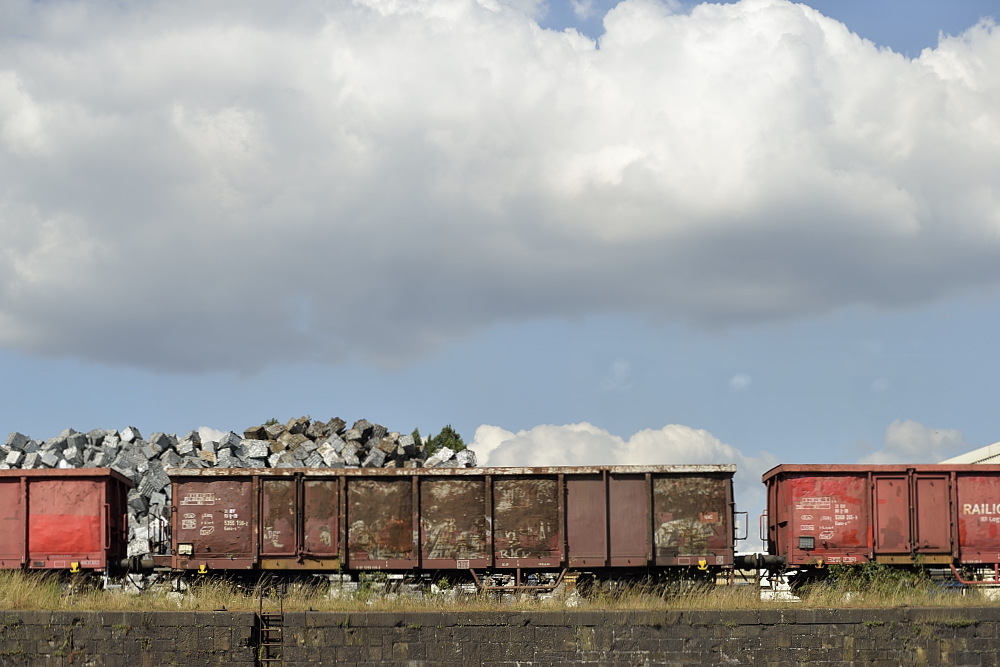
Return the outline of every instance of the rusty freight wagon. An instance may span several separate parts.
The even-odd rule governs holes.
[[[779,465],[762,476],[767,489],[766,536],[769,554],[780,558],[786,567],[797,569],[820,568],[828,564],[849,564],[869,562],[897,565],[920,564],[943,567],[967,566],[986,566],[995,571],[1000,561],[1000,465]]]
[[[131,482],[119,473],[106,468],[76,469],[0,470],[0,568],[56,569],[106,571],[119,565],[127,556],[125,501]]]
[[[627,568],[692,567],[711,570],[732,566],[734,547],[733,465],[617,466],[529,468],[344,469],[172,469],[172,553],[157,558],[160,564],[183,570],[235,569],[321,571],[383,570],[417,572],[452,570],[471,571],[478,582],[483,573],[504,570],[527,576],[528,572]]]

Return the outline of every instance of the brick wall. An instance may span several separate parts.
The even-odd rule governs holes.
[[[255,614],[218,612],[111,612],[0,611],[0,667],[28,665],[102,667],[152,667],[224,665],[255,666],[256,651],[253,646]]]
[[[284,665],[390,665],[414,667],[421,665],[476,665],[492,667],[523,665],[809,665],[929,665],[1000,665],[1000,606],[959,609],[813,610],[805,609],[717,612],[606,612],[596,611],[481,613],[286,613],[284,620]],[[254,665],[256,655],[255,615],[247,613],[0,612],[0,665],[81,665],[130,667],[176,665]]]
[[[800,665],[820,663],[827,667],[839,665],[998,665],[1000,608],[937,609],[853,610],[794,610],[711,612],[612,612],[590,611],[523,613],[451,613],[361,614],[299,613],[286,615],[285,665],[343,665],[410,664],[507,666],[522,665]]]

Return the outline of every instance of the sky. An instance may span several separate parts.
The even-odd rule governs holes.
[[[65,429],[122,428],[183,433],[202,426],[238,431],[271,418],[370,419],[398,431],[432,433],[451,423],[489,464],[736,463],[738,502],[759,512],[762,472],[777,463],[932,462],[1000,440],[995,387],[1000,309],[1000,33],[993,24],[1000,2],[744,1],[713,5],[661,0],[335,0],[327,2],[11,2],[0,5],[0,427],[45,439]]]

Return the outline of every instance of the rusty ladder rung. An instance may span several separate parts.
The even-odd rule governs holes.
[[[261,650],[257,662],[263,665],[283,665],[283,601],[282,599],[280,611],[274,612],[263,612],[263,597],[261,597],[258,615],[259,646]]]

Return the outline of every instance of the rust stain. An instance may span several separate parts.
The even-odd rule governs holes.
[[[510,479],[502,478],[494,481],[494,544],[497,558],[550,558],[559,554],[558,489],[556,479],[523,477]]]
[[[262,510],[263,527],[261,537],[261,551],[266,554],[291,553],[295,551],[296,526],[295,517],[295,479],[267,479],[262,482]]]
[[[413,556],[412,503],[412,485],[409,477],[402,479],[386,479],[375,477],[348,480],[348,520],[349,524],[348,547],[352,561],[379,560],[410,560]]]
[[[304,500],[305,532],[304,530],[305,548],[306,553],[321,555],[332,555],[337,553],[339,548],[338,531],[339,484],[335,478],[330,480],[309,480],[305,481]]]
[[[187,480],[177,483],[177,532],[174,543],[192,543],[194,557],[216,557],[245,556],[251,554],[251,506],[252,488],[250,480],[224,480]]]
[[[726,486],[729,480],[706,476],[692,476],[676,477],[655,477],[653,481],[654,505],[654,514],[657,518],[654,541],[658,557],[673,557],[679,555],[703,555],[713,551],[726,549],[728,545],[726,530],[730,530],[726,520]]]
[[[421,537],[423,557],[427,559],[477,559],[486,557],[486,525],[484,512],[485,492],[485,482],[482,478],[474,480],[442,478],[423,480],[421,487]]]

